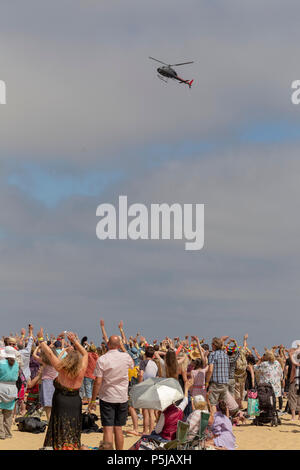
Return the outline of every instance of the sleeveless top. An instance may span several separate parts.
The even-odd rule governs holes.
[[[177,424],[179,420],[182,420],[183,416],[183,411],[175,406],[176,405],[172,404],[164,411],[165,423],[163,429],[160,434],[162,438],[166,439],[167,440],[171,440],[175,439],[176,435],[177,428]]]

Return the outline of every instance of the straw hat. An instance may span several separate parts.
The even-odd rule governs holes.
[[[207,408],[207,403],[205,399],[202,395],[197,395],[193,397],[194,408],[195,407],[197,409],[202,409],[202,410]]]
[[[189,353],[189,354],[192,360],[196,360],[197,358],[201,358],[201,355],[199,350],[194,350]]]

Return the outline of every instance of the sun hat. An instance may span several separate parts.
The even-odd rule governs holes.
[[[193,398],[194,404],[205,403],[206,403],[206,401],[204,397],[204,396],[199,394],[199,395],[194,396]]]
[[[6,358],[16,358],[16,351],[13,347],[9,346],[6,346],[4,350],[1,351],[3,357]]]
[[[198,409],[203,410],[207,408],[207,404],[206,400],[203,395],[197,395],[193,397],[194,408],[200,410]]]
[[[197,350],[192,350],[194,351],[190,351],[189,354],[192,360],[196,360],[197,358],[201,358],[201,355],[199,351]]]

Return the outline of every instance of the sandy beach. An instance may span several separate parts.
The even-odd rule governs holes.
[[[246,424],[234,428],[234,433],[237,440],[237,450],[296,450],[300,449],[300,420],[291,421],[291,415],[286,414],[280,417],[282,424],[276,428],[269,425],[261,426],[253,426],[251,420],[248,420]],[[19,432],[16,424],[13,424],[12,429],[13,438],[0,441],[0,450],[39,450],[43,445],[45,434],[36,434]],[[97,447],[102,439],[103,434],[99,433],[94,433],[86,434],[82,433],[82,443],[90,447]],[[127,431],[132,430],[130,417],[127,425],[124,429],[125,441],[124,450],[129,449],[138,439],[138,437],[129,435]],[[140,419],[139,424],[139,428],[142,433],[142,422]]]

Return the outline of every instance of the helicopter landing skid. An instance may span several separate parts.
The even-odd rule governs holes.
[[[168,83],[168,79],[167,78],[165,79],[159,75],[157,75],[160,80],[166,83]]]

